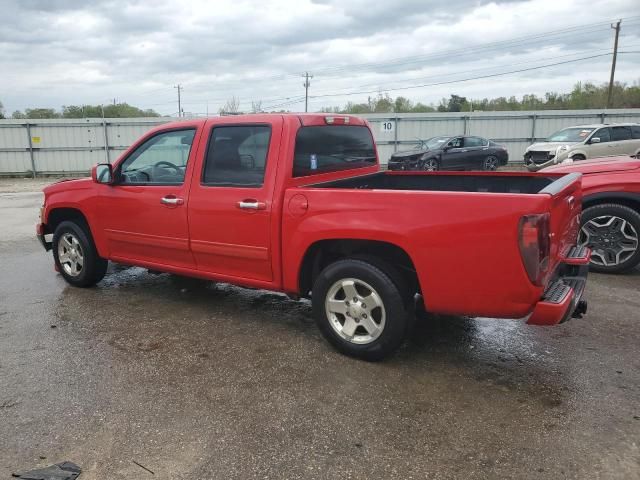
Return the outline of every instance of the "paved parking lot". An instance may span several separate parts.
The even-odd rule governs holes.
[[[591,275],[587,293],[591,308],[587,317],[553,328],[528,327],[520,321],[437,317],[423,323],[399,354],[382,363],[372,364],[350,359],[333,352],[314,327],[309,304],[267,292],[196,282],[183,282],[138,268],[114,267],[96,289],[73,289],[53,271],[51,254],[45,254],[32,233],[41,197],[36,193],[0,194],[0,478],[8,478],[11,472],[70,459],[85,469],[80,479],[372,478],[397,479],[512,478],[524,479],[599,478],[640,479],[640,270],[625,276]]]

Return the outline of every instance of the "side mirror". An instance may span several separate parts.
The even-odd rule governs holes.
[[[107,163],[108,164],[98,164],[92,167],[91,174],[93,181],[97,183],[104,184],[113,184],[113,174],[112,165]]]
[[[600,143],[601,141],[602,140],[598,137],[594,137],[590,139],[590,143],[592,144],[595,143]]]

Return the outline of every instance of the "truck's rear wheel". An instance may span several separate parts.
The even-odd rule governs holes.
[[[99,257],[92,238],[84,227],[72,221],[64,221],[57,226],[53,238],[53,255],[58,271],[69,284],[79,287],[86,287],[93,286],[105,276],[108,264],[107,260]]]
[[[401,289],[392,279],[397,275],[387,273],[370,263],[360,260],[348,259],[338,261],[327,266],[318,276],[314,284],[312,295],[314,316],[319,329],[328,341],[342,353],[367,360],[379,360],[395,351],[403,342],[409,323],[410,309]]]
[[[597,272],[606,273],[619,273],[631,269],[640,263],[640,213],[626,206],[617,204],[603,204],[586,208],[582,214],[582,226],[579,238],[579,244],[589,246],[592,250],[590,269]]]

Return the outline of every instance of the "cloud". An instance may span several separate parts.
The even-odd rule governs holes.
[[[149,2],[116,0],[87,2],[83,1],[4,0],[3,17],[7,20],[0,31],[0,98],[8,111],[36,106],[60,107],[65,104],[106,102],[113,98],[167,114],[176,112],[174,84],[183,84],[185,110],[199,113],[214,112],[233,94],[248,108],[252,100],[262,100],[265,106],[281,104],[305,94],[300,75],[307,70],[314,75],[310,91],[312,108],[366,99],[367,94],[338,97],[317,97],[324,94],[378,90],[461,79],[486,73],[510,71],[523,65],[536,66],[610,51],[613,42],[609,21],[624,16],[620,50],[640,50],[636,0],[614,0],[598,3],[584,0],[552,1],[402,0],[387,2],[322,0],[264,1],[231,0],[182,2],[175,0]],[[401,91],[403,95],[428,104],[452,93],[474,97],[519,95],[553,90],[568,91],[577,80],[607,81],[610,56],[503,77]],[[629,82],[639,79],[640,54],[621,54],[616,78]],[[290,106],[300,110],[302,102]]]

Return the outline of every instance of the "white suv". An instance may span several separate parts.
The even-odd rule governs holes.
[[[630,155],[636,156],[640,155],[640,124],[622,123],[618,124],[601,124],[570,127],[560,130],[549,137],[545,142],[535,143],[527,148],[524,155],[524,163],[530,171],[536,171],[548,166],[599,157]]]

